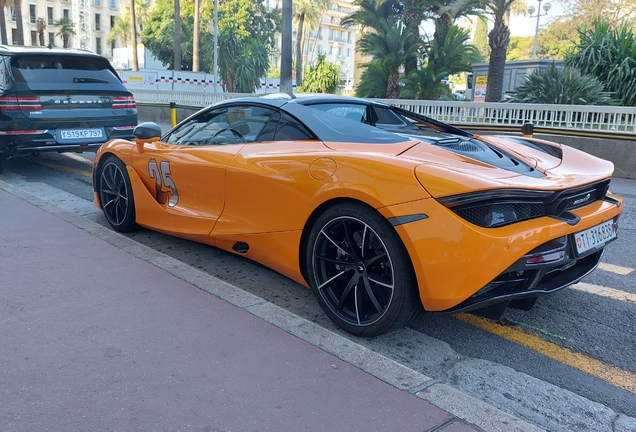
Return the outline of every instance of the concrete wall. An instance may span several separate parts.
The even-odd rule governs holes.
[[[535,134],[537,138],[548,140],[573,147],[594,155],[598,157],[612,161],[615,166],[615,171],[614,176],[619,178],[636,179],[636,140],[626,140],[608,139],[561,135]],[[170,109],[167,107],[153,106],[138,106],[138,112],[139,122],[148,121],[159,123],[167,124],[171,123]],[[179,108],[177,111],[177,122],[181,121],[197,111],[199,109],[185,109]],[[478,134],[487,134],[489,132],[479,131]]]

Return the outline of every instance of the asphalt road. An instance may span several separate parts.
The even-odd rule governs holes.
[[[425,314],[407,328],[373,339],[354,339],[359,343],[419,371],[547,430],[636,431],[636,266],[636,255],[633,251],[636,240],[636,181],[614,179],[611,189],[626,198],[626,207],[619,225],[619,239],[608,247],[601,266],[581,283],[540,299],[530,312],[508,310],[502,321],[495,323],[466,314],[452,315]],[[141,230],[129,235],[132,239],[250,292],[334,331],[341,333],[324,315],[309,290],[270,270],[243,258],[209,247],[146,230]],[[1,180],[57,205],[106,225],[105,219],[93,205],[90,172],[91,154],[43,154],[36,158],[11,159]]]

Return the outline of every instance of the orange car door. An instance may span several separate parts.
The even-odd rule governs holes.
[[[245,144],[245,139],[227,126],[228,109],[218,112],[204,112],[178,128],[160,142],[145,143],[140,153],[136,148],[133,152],[133,166],[149,193],[154,199],[148,208],[136,208],[138,223],[165,232],[174,232],[187,235],[206,235],[211,232],[224,207],[225,195],[225,179],[227,166]]]

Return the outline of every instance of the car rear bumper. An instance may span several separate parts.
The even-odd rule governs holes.
[[[479,309],[503,302],[503,310],[511,301],[527,299],[558,290],[578,281],[594,269],[599,262],[606,243],[577,256],[574,246],[574,234],[611,220],[616,224],[623,208],[623,201],[618,196],[607,200],[599,200],[589,205],[572,211],[580,219],[575,225],[550,217],[542,217],[513,224],[499,228],[482,228],[471,224],[432,199],[418,201],[381,209],[386,218],[393,218],[423,213],[427,218],[395,226],[409,253],[417,277],[421,300],[426,311],[443,312],[455,312]],[[527,265],[528,259],[541,251],[554,249],[556,244],[561,253],[558,260],[539,264]]]

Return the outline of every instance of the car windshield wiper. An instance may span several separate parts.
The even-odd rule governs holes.
[[[73,82],[76,83],[108,83],[108,81],[106,80],[94,78],[80,77],[74,77]]]

